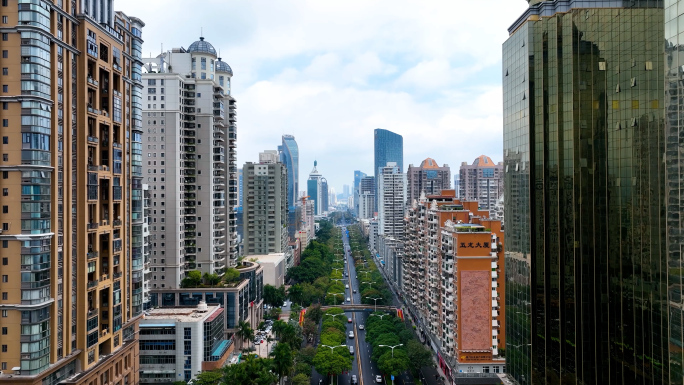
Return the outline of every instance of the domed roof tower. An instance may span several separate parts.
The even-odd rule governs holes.
[[[192,53],[207,53],[216,56],[217,52],[213,46],[213,45],[203,39],[205,38],[200,36],[199,40],[192,43],[187,50],[187,52]]]

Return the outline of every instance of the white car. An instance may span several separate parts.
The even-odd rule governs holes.
[[[359,325],[359,330],[364,330],[365,328],[366,327],[362,324]]]
[[[382,383],[383,381],[382,376],[380,375],[376,375],[376,383]]]
[[[347,284],[345,285],[346,289],[349,289],[349,285]]]
[[[352,302],[351,301],[350,297],[347,297],[346,301],[348,302]]]
[[[349,331],[348,336],[350,338],[354,338],[354,333],[353,331]]]

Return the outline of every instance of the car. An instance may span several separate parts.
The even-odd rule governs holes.
[[[347,283],[345,286],[346,289],[349,289],[349,285]]]
[[[351,302],[351,298],[349,297],[347,297],[346,301],[349,302]]]
[[[358,383],[358,381],[356,375],[352,375],[351,380],[351,384],[353,385],[357,385]]]
[[[350,345],[351,346],[348,346],[349,351],[352,356],[354,353],[354,346]]]
[[[353,293],[356,293],[358,291],[355,289],[353,289]]]
[[[359,330],[364,330],[365,328],[366,327],[362,324],[359,325]]]
[[[354,338],[354,333],[353,331],[349,331],[348,336],[350,338]]]
[[[261,339],[255,339],[254,341],[254,345],[260,345],[261,341]]]
[[[348,317],[348,323],[352,323],[353,321],[351,317]]]
[[[383,381],[383,380],[381,375],[376,375],[376,379],[375,377],[376,383],[382,383]]]

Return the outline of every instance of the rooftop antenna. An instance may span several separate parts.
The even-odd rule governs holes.
[[[203,36],[203,27],[201,27],[201,32],[200,36]]]

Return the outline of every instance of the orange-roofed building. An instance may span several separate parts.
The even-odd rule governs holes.
[[[421,162],[420,167],[415,167],[413,164],[409,165],[407,172],[407,201],[409,206],[415,200],[419,199],[422,192],[428,195],[435,195],[446,189],[450,189],[450,167],[446,164],[440,167],[435,160],[430,157]]]
[[[480,155],[470,166],[465,162],[462,163],[459,171],[459,198],[464,200],[477,201],[482,209],[490,210],[494,208],[501,196],[503,196],[503,162],[494,163],[490,157],[485,155]]]

